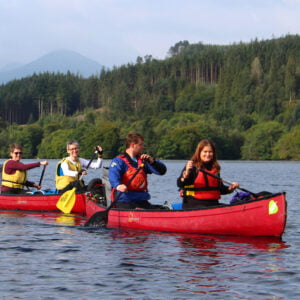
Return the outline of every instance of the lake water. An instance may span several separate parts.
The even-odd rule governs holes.
[[[221,161],[222,177],[227,180],[240,182],[241,186],[253,192],[268,191],[276,192],[287,191],[288,219],[286,229],[282,239],[270,238],[252,238],[170,233],[139,232],[98,228],[90,229],[82,227],[84,220],[70,215],[48,214],[0,213],[1,228],[0,239],[0,281],[1,299],[300,299],[300,220],[299,216],[300,202],[300,162],[275,162]],[[180,202],[176,185],[176,179],[184,165],[184,161],[165,161],[169,172],[163,177],[150,175],[150,189],[153,203],[161,203],[166,200],[171,203]],[[42,185],[46,188],[54,188],[54,171],[57,160],[50,160]],[[29,178],[38,182],[41,174],[41,168],[29,171]],[[98,170],[90,170],[86,182],[95,177],[102,177]],[[232,195],[228,196],[221,201],[228,203]]]

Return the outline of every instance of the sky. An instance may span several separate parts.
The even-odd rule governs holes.
[[[263,40],[281,37],[290,34],[300,34],[300,0],[148,0],[0,0],[0,68],[13,63],[27,64],[53,51],[65,49],[74,51],[94,60],[107,67],[117,66],[129,63],[135,63],[137,57],[149,55],[157,59],[165,59],[169,49],[180,41],[186,40],[190,43],[197,43],[225,45],[242,42],[249,42],[256,39]]]

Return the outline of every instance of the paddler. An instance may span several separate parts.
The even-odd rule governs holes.
[[[148,201],[151,197],[148,191],[148,187],[147,174],[151,174],[164,175],[167,170],[166,166],[160,161],[155,159],[148,154],[143,153],[144,145],[144,139],[142,135],[135,132],[131,132],[126,136],[125,141],[126,150],[124,154],[119,155],[112,160],[109,170],[109,181],[114,191],[121,192],[116,203],[116,208],[130,209],[141,208],[146,209],[157,208],[161,208],[161,205],[153,205]]]
[[[4,162],[2,170],[1,193],[6,194],[23,194],[27,192],[24,190],[24,186],[30,187],[34,187],[41,190],[41,186],[32,182],[27,180],[27,173],[26,171],[40,166],[41,165],[45,166],[48,165],[48,161],[44,161],[27,164],[25,164],[20,161],[23,153],[22,146],[14,142],[10,147],[10,153],[11,159]]]
[[[64,158],[57,164],[56,173],[56,188],[59,193],[63,193],[68,190],[70,190],[74,187],[76,187],[77,191],[85,191],[84,181],[80,179],[81,175],[86,175],[88,171],[84,168],[90,167],[88,168],[96,169],[101,168],[102,164],[102,157],[103,149],[99,145],[94,148],[98,153],[98,159],[94,162],[89,165],[89,161],[83,158],[80,158],[79,155],[80,150],[79,148],[79,144],[76,140],[72,140],[67,143],[66,151],[70,155]]]
[[[222,194],[227,194],[232,192],[237,188],[239,188],[239,182],[234,182],[229,186],[225,186],[221,180],[209,175],[210,174],[220,177],[220,170],[221,168],[218,162],[214,143],[211,141],[206,139],[199,142],[191,159],[187,162],[178,179],[177,180],[177,185],[181,190],[181,195],[183,198],[183,203],[182,208],[185,209],[194,208],[192,209],[204,208],[219,205],[219,200]]]

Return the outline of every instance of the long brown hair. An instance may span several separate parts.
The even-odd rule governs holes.
[[[199,142],[193,155],[191,158],[191,159],[196,167],[199,168],[204,168],[204,164],[200,157],[201,152],[205,146],[209,146],[212,148],[213,152],[213,157],[211,162],[212,164],[212,168],[215,168],[219,173],[220,169],[220,166],[217,160],[216,149],[214,144],[211,140],[205,139]]]

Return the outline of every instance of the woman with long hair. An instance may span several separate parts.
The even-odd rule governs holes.
[[[216,176],[220,177],[220,170],[221,168],[217,160],[215,145],[211,140],[206,139],[199,142],[193,155],[189,161],[187,162],[178,179],[177,180],[177,186],[180,188],[183,199],[183,209],[195,208],[193,209],[204,208],[218,205],[221,194],[227,194],[232,192],[239,187],[239,183],[234,182],[229,186],[225,186],[221,180],[215,177]]]

